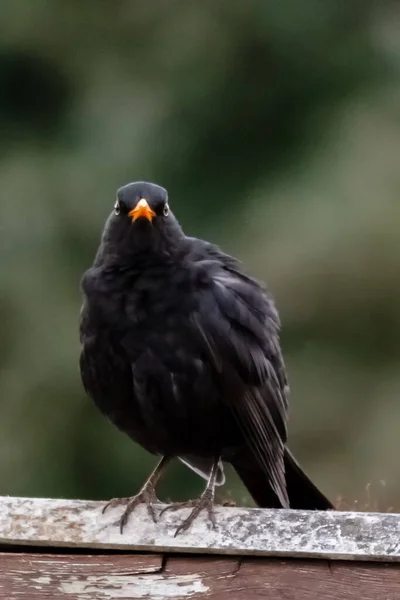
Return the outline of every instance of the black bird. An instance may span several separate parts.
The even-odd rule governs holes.
[[[113,212],[108,218],[93,266],[84,275],[81,283],[84,296],[80,327],[82,349],[80,363],[83,385],[101,411],[119,428],[148,451],[163,457],[136,497],[113,500],[105,506],[127,504],[121,520],[121,531],[133,509],[141,502],[145,502],[154,521],[155,485],[168,462],[175,456],[208,481],[205,490],[198,500],[173,504],[173,508],[190,505],[194,509],[177,531],[187,528],[201,510],[206,509],[213,524],[214,487],[224,483],[223,461],[232,464],[257,504],[262,507],[309,509],[327,509],[333,506],[307,477],[286,447],[287,432],[288,386],[279,340],[279,317],[271,296],[258,282],[241,272],[238,262],[211,243],[185,235],[169,207],[167,190],[154,184],[136,181],[119,189]]]

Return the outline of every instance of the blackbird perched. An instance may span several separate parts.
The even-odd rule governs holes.
[[[130,514],[139,503],[145,502],[152,518],[156,521],[153,505],[158,502],[154,486],[170,460],[176,457],[208,481],[204,491],[198,499],[184,503],[176,503],[167,508],[191,506],[193,510],[176,532],[187,528],[200,511],[206,509],[214,526],[214,489],[224,483],[223,461],[232,464],[255,501],[261,507],[308,509],[329,509],[333,506],[304,473],[286,446],[286,427],[288,404],[288,386],[279,340],[279,317],[271,296],[257,281],[242,272],[237,261],[211,243],[185,235],[169,207],[167,190],[153,183],[137,182],[119,188],[113,211],[107,220],[94,264],[81,278],[84,297],[80,326],[81,350],[80,365],[83,385],[101,411],[121,430],[148,451],[162,458],[139,493],[131,498],[114,499],[105,506],[127,505],[120,523],[122,531]]]

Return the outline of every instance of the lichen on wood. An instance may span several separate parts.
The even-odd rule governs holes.
[[[156,524],[150,519],[144,506],[138,507],[121,535],[118,525],[120,511],[116,508],[102,514],[103,503],[74,500],[67,500],[0,497],[0,544],[9,544],[57,547],[118,549],[144,551],[210,553],[232,555],[288,556],[292,557],[370,560],[379,561],[400,561],[400,515],[383,513],[358,513],[354,512],[274,510],[231,507],[216,507],[217,528],[213,530],[207,518],[200,515],[190,529],[175,538],[174,533],[181,520],[187,513],[186,509],[164,515]]]

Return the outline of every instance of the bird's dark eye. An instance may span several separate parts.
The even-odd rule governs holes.
[[[118,199],[115,203],[114,208],[115,215],[119,215],[121,211],[121,207],[119,202]]]
[[[165,204],[163,208],[163,216],[168,216],[169,212],[169,207],[168,203],[165,203]]]

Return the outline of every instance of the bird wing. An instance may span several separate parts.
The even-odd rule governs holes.
[[[279,318],[273,302],[256,281],[240,273],[232,258],[221,254],[213,247],[212,251],[198,253],[199,258],[195,263],[200,270],[206,266],[209,277],[208,285],[203,285],[198,297],[198,307],[193,320],[204,341],[204,348],[223,382],[223,399],[230,407],[253,453],[268,476],[272,487],[284,508],[289,506],[285,480],[284,457],[284,445],[286,441],[287,399],[287,383],[284,364],[279,345]]]

